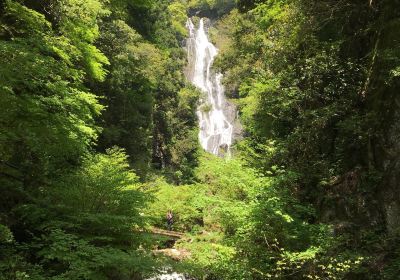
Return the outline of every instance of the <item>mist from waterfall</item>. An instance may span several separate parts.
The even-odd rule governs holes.
[[[222,78],[222,74],[216,73],[212,70],[212,65],[218,50],[208,39],[204,24],[203,17],[199,22],[197,29],[190,18],[187,22],[187,27],[189,31],[189,37],[187,40],[188,62],[188,79],[199,89],[203,92],[197,112],[199,123],[199,139],[201,146],[207,151],[218,156],[230,155],[230,148],[232,143],[233,131],[233,119],[229,117],[229,112],[233,106],[228,103],[224,94],[224,88],[221,82]]]

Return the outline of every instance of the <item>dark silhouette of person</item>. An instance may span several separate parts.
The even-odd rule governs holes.
[[[173,215],[171,210],[168,210],[166,217],[167,221],[167,226],[168,230],[172,230],[173,219]]]

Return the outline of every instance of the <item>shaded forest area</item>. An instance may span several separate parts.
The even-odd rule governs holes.
[[[167,266],[202,279],[397,279],[400,272],[400,141],[400,7],[397,0],[278,0],[250,1],[80,0],[2,0],[0,7],[0,279],[146,279]],[[230,161],[207,154],[199,149],[196,110],[201,93],[187,82],[184,76],[186,61],[184,42],[188,35],[185,25],[188,16],[212,18],[208,35],[220,50],[214,67],[223,73],[227,96],[237,105],[244,129],[243,140],[236,142]],[[185,232],[185,237],[175,243],[175,248],[189,252],[190,256],[177,263],[151,253],[165,242],[146,233],[150,226],[165,227],[165,214],[170,208],[174,214],[174,230]]]

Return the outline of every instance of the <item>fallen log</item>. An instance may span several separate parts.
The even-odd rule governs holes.
[[[152,233],[169,237],[171,237],[179,239],[183,237],[184,235],[184,233],[180,232],[166,230],[158,228],[152,227],[150,230]]]

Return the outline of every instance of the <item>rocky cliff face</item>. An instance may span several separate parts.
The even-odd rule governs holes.
[[[400,98],[399,93],[400,85],[399,72],[400,36],[400,30],[399,9],[393,9],[394,5],[388,2],[382,7],[381,24],[377,32],[375,48],[373,54],[371,65],[371,83],[369,84],[370,94],[369,102],[370,104],[370,110],[374,111],[380,117],[376,135],[371,144],[370,159],[375,166],[382,174],[382,180],[378,188],[378,198],[382,211],[386,228],[389,234],[400,233]]]
[[[389,114],[383,117],[388,125],[382,133],[382,137],[379,137],[376,141],[374,154],[374,158],[378,167],[382,173],[382,181],[378,189],[379,196],[378,198],[382,208],[387,231],[391,234],[399,233],[400,229],[400,99],[396,88],[400,88],[400,84],[396,87],[386,88],[386,104],[391,105],[388,109]]]

